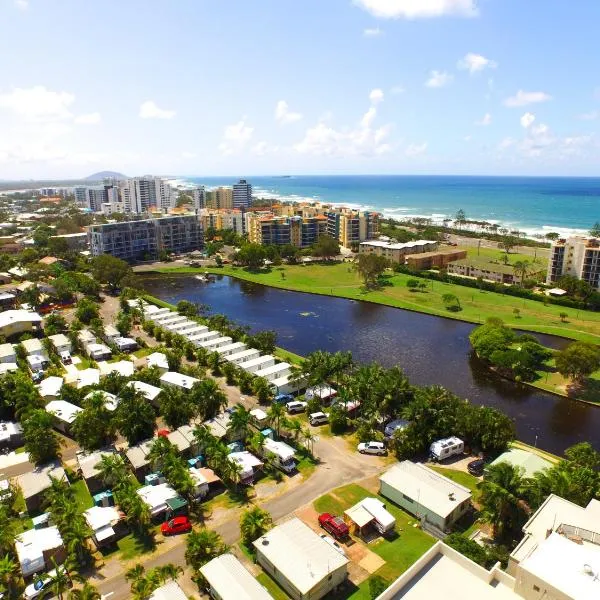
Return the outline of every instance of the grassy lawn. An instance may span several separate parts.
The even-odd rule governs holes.
[[[94,505],[93,500],[88,490],[84,480],[81,479],[71,484],[71,489],[74,491],[77,503],[81,513]]]
[[[263,572],[256,576],[256,580],[264,587],[275,600],[287,600],[290,598],[283,589],[267,574]]]
[[[275,357],[280,359],[291,364],[300,364],[304,358],[299,355],[279,347],[277,347],[274,353]]]
[[[289,265],[256,272],[237,267],[209,268],[210,271],[280,288],[362,300],[475,323],[481,323],[491,316],[502,318],[509,326],[597,343],[600,339],[600,313],[571,309],[539,302],[466,287],[455,284],[427,280],[427,292],[411,292],[405,283],[414,276],[388,272],[385,285],[377,290],[365,292],[358,275],[348,263],[333,263],[328,265]],[[445,294],[454,294],[459,300],[462,310],[456,313],[447,311],[441,298]],[[157,269],[159,273],[191,273],[199,270],[183,267]],[[568,317],[564,323],[558,315],[562,312],[568,312]],[[513,312],[513,308],[518,308],[520,313],[517,319]],[[280,276],[285,273],[285,279]]]
[[[468,251],[467,259],[472,260],[476,260],[504,264],[505,251],[499,248],[479,247],[481,248],[473,247],[460,246],[455,249]],[[543,271],[547,269],[549,250],[544,248],[537,248],[530,247],[530,254],[515,252],[511,251],[508,255],[508,264],[511,265],[518,261],[524,261],[533,262],[534,258],[534,250],[535,252],[535,258]]]
[[[92,361],[88,358],[84,356],[79,356],[80,360],[80,362],[76,364],[76,368],[79,370],[84,370],[92,367]]]
[[[140,538],[131,533],[120,539],[117,543],[118,552],[121,560],[130,560],[135,558],[140,555],[150,553],[154,551],[156,547],[153,539]]]
[[[428,465],[433,470],[443,475],[454,482],[471,490],[471,492],[475,494],[477,490],[477,485],[480,479],[468,473],[451,469],[435,466]]]
[[[298,452],[299,459],[297,465],[297,469],[304,479],[309,478],[314,472],[318,464],[318,462],[307,453]]]
[[[375,573],[391,582],[408,568],[436,542],[433,538],[415,526],[416,519],[406,513],[381,496],[376,496],[386,505],[386,509],[396,518],[396,537],[391,539],[380,538],[376,542],[369,545],[369,549],[385,560],[386,564]],[[356,484],[351,484],[337,489],[315,501],[314,506],[317,511],[341,515],[345,510],[365,497],[373,497],[372,493]],[[364,591],[368,592],[368,582],[365,588],[362,584],[352,597],[359,598]]]
[[[135,351],[133,354],[136,358],[143,358],[151,354],[155,351],[155,348],[151,347],[147,347],[145,348],[141,348]]]

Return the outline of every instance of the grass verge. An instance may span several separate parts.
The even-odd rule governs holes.
[[[264,587],[275,600],[289,600],[289,597],[283,589],[267,574],[263,572],[256,576],[256,580]]]

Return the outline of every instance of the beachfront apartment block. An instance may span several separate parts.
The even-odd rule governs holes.
[[[317,241],[319,237],[327,232],[327,218],[321,214],[313,217],[289,216],[278,216],[264,212],[246,214],[246,225],[248,236],[250,242],[265,245],[292,245],[299,248],[309,247]]]
[[[242,236],[246,231],[246,220],[244,212],[238,209],[205,209],[201,211],[200,219],[205,232],[209,229],[220,230],[231,230]]]
[[[327,219],[327,234],[338,240],[341,246],[348,248],[355,246],[364,241],[377,238],[379,234],[379,224],[380,214],[375,212],[354,210],[342,207],[343,208],[331,208],[325,211],[325,215]]]
[[[234,209],[233,196],[233,189],[230,187],[219,187],[219,188],[205,192],[205,207],[213,209]]]
[[[189,252],[203,247],[203,232],[201,223],[195,215],[188,216],[165,217],[89,226],[88,230],[91,252],[93,256],[108,254],[130,262],[142,260],[158,260],[161,250],[169,250],[175,253]]]
[[[555,283],[564,275],[570,275],[587,282],[593,289],[600,289],[600,239],[573,236],[565,239],[559,239],[552,244],[547,274],[546,283],[550,285]]]
[[[240,179],[237,183],[233,185],[232,194],[233,209],[245,209],[251,206],[252,200],[252,186],[246,179]]]

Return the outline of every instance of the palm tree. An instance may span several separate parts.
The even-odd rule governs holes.
[[[516,276],[520,277],[520,280],[521,286],[529,273],[531,269],[531,263],[527,260],[521,260],[513,262],[513,271]]]
[[[488,468],[485,479],[477,485],[481,493],[479,500],[482,506],[482,518],[493,526],[495,538],[502,539],[513,533],[517,533],[525,522],[529,507],[522,498],[528,493],[528,482],[523,477],[523,469],[508,463],[502,462]]]
[[[180,566],[172,563],[168,563],[157,567],[154,570],[157,574],[161,582],[164,583],[169,580],[175,581],[183,572],[183,568]]]
[[[217,442],[217,438],[212,434],[206,426],[202,425],[198,425],[194,430],[193,435],[200,452],[208,453],[208,449],[212,448],[215,444]]]
[[[237,435],[244,441],[247,439],[249,430],[251,414],[248,410],[239,403],[232,411],[228,426],[228,432],[232,432]]]
[[[240,527],[243,543],[248,547],[257,539],[272,527],[273,523],[272,517],[268,511],[261,509],[258,505],[243,512],[240,518]]]
[[[52,559],[54,566],[55,575],[54,576],[49,589],[61,600],[63,599],[63,595],[69,588],[72,584],[71,580],[65,567],[59,567],[54,559]]]
[[[101,458],[100,463],[96,466],[96,470],[100,471],[101,477],[105,485],[116,490],[120,483],[129,478],[129,470],[120,455],[110,455],[104,454]]]
[[[9,596],[13,595],[19,579],[19,567],[9,554],[7,554],[2,558],[0,558],[0,582],[3,588],[7,591]]]
[[[287,419],[286,422],[286,427],[292,435],[294,440],[297,441],[302,431],[302,422],[298,419]]]
[[[163,467],[168,457],[173,454],[177,455],[175,448],[168,438],[161,436],[159,436],[152,441],[149,451],[146,457],[154,470],[161,470]]]
[[[313,454],[313,448],[315,437],[311,430],[307,427],[301,434],[304,440],[306,447],[312,456]]]
[[[193,569],[197,571],[205,564],[214,558],[228,551],[228,547],[223,541],[220,535],[216,532],[205,528],[191,531],[186,540],[187,546],[185,554],[185,560]]]
[[[196,413],[204,420],[213,418],[222,411],[221,410],[227,406],[227,396],[221,389],[218,384],[214,379],[205,379],[194,385],[190,391],[189,396],[190,400],[195,407]]]
[[[81,589],[75,589],[69,592],[69,600],[101,600],[102,597],[97,588],[87,581],[86,581]]]
[[[283,404],[276,402],[274,402],[271,406],[267,412],[269,419],[270,417],[271,422],[275,428],[278,438],[280,434],[281,421],[285,418],[285,408]]]

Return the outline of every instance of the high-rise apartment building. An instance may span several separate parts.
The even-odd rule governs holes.
[[[325,213],[327,220],[327,234],[337,239],[342,246],[348,248],[356,246],[363,241],[376,238],[379,233],[379,214],[374,212],[366,211],[358,211],[344,208],[328,209]]]
[[[170,208],[174,207],[176,203],[176,196],[174,191],[166,180],[152,176],[146,176],[129,179],[121,182],[119,188],[122,202],[127,213],[140,214],[146,213],[153,209],[165,212]]]
[[[204,186],[199,186],[193,190],[192,193],[194,207],[197,212],[205,208],[206,204],[206,191]]]
[[[249,208],[252,202],[252,185],[244,179],[240,179],[238,183],[233,185],[233,208],[240,209],[244,209]]]
[[[80,206],[87,206],[87,187],[83,186],[77,186],[73,188],[72,192],[74,196],[76,203]]]
[[[201,223],[195,215],[188,216],[164,217],[98,225],[93,225],[88,228],[88,237],[92,255],[108,254],[127,261],[132,262],[143,260],[158,260],[161,250],[170,250],[176,253],[186,252],[200,249],[203,245],[203,232]]]
[[[570,275],[587,282],[593,289],[600,289],[600,239],[575,236],[565,239],[560,239],[552,244],[546,280],[549,285],[555,283],[564,275]]]
[[[104,186],[88,186],[85,191],[85,205],[91,212],[101,212],[103,204],[108,202],[108,188]]]
[[[224,230],[231,230],[240,235],[244,234],[246,230],[245,221],[245,216],[243,212],[239,210],[221,210],[203,209],[200,218],[205,232],[207,229]]]
[[[300,248],[305,248],[315,243],[322,234],[326,233],[327,219],[322,215],[304,218],[299,216],[290,217],[273,215],[262,213],[246,213],[246,220],[249,242],[265,245],[283,245],[290,244]]]
[[[207,191],[205,198],[206,198],[205,207],[213,209],[233,209],[233,189],[226,187],[220,187],[214,190]]]

